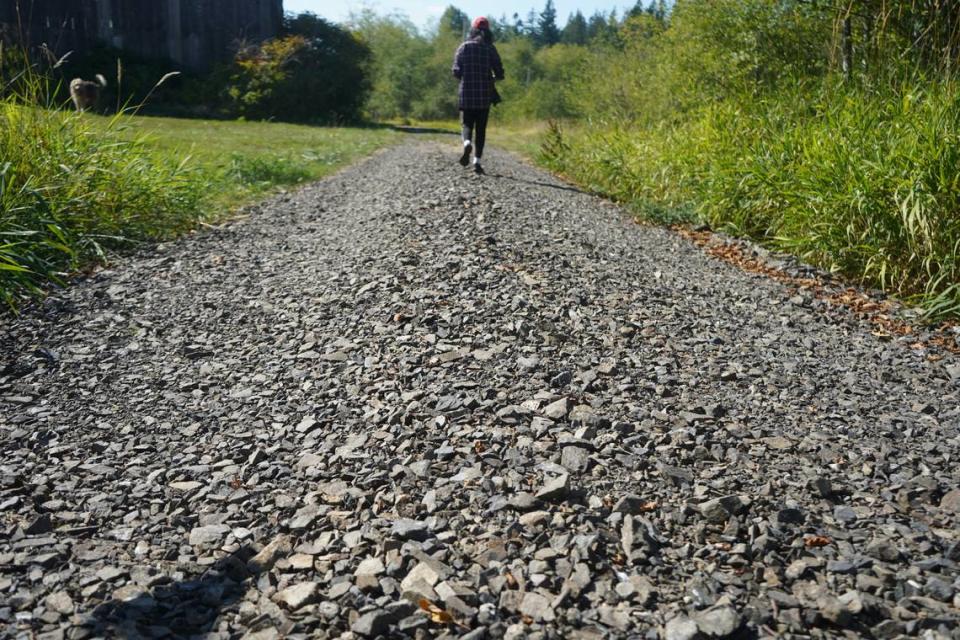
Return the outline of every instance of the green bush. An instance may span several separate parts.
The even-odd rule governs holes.
[[[370,53],[366,45],[353,35],[310,14],[303,14],[288,27],[300,32],[241,49],[237,54],[228,92],[232,114],[250,119],[272,119],[295,122],[340,123],[359,120],[370,88],[366,69]]]
[[[769,2],[765,0],[679,0],[667,24],[641,14],[622,23],[618,47],[593,47],[569,94],[576,120],[563,132],[553,131],[544,150],[544,161],[592,189],[633,205],[645,215],[663,220],[698,219],[731,233],[752,237],[818,265],[921,304],[932,318],[960,315],[960,218],[955,214],[960,204],[960,89],[942,59],[932,59],[928,39],[945,32],[940,17],[902,3],[890,3],[888,16],[873,4],[847,15],[845,3]],[[913,42],[904,36],[907,15],[915,26],[929,25]],[[849,38],[842,35],[847,20]]]
[[[155,159],[140,141],[122,141],[109,133],[93,130],[83,115],[43,107],[49,103],[45,81],[29,72],[20,77],[29,79],[18,92],[0,99],[0,299],[13,306],[24,293],[37,292],[49,281],[58,281],[95,260],[103,259],[107,250],[140,241],[162,239],[191,227],[200,219],[204,191],[202,179],[182,164]],[[113,126],[120,126],[119,116]]]

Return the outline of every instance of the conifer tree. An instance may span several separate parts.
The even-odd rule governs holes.
[[[547,0],[544,10],[540,13],[537,23],[537,31],[535,41],[541,46],[550,46],[556,44],[560,41],[560,31],[556,22],[556,11],[553,0]]]

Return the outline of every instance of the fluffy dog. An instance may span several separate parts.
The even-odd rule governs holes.
[[[95,107],[99,99],[101,89],[107,86],[106,78],[98,73],[96,76],[97,81],[88,81],[77,78],[71,81],[70,86],[70,96],[78,112],[82,112]]]

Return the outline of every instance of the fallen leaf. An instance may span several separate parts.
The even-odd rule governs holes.
[[[432,622],[439,624],[446,624],[453,623],[454,619],[449,612],[437,606],[425,599],[420,599],[418,603],[421,609],[427,613]]]
[[[812,535],[806,537],[804,542],[806,547],[811,548],[817,548],[826,546],[831,544],[832,541],[829,537],[820,535]]]

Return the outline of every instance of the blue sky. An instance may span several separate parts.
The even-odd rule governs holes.
[[[482,15],[497,17],[502,15],[511,16],[516,12],[525,18],[530,9],[535,9],[539,14],[547,0],[465,0],[443,2],[439,0],[372,0],[359,2],[351,0],[284,0],[285,10],[294,12],[309,11],[334,22],[344,22],[352,11],[356,12],[366,6],[380,13],[402,12],[420,27],[426,27],[441,14],[449,4],[453,4],[471,16]],[[588,16],[599,10],[606,12],[616,7],[619,13],[634,5],[635,1],[611,0],[554,0],[560,25],[564,24],[568,15],[578,9]]]

